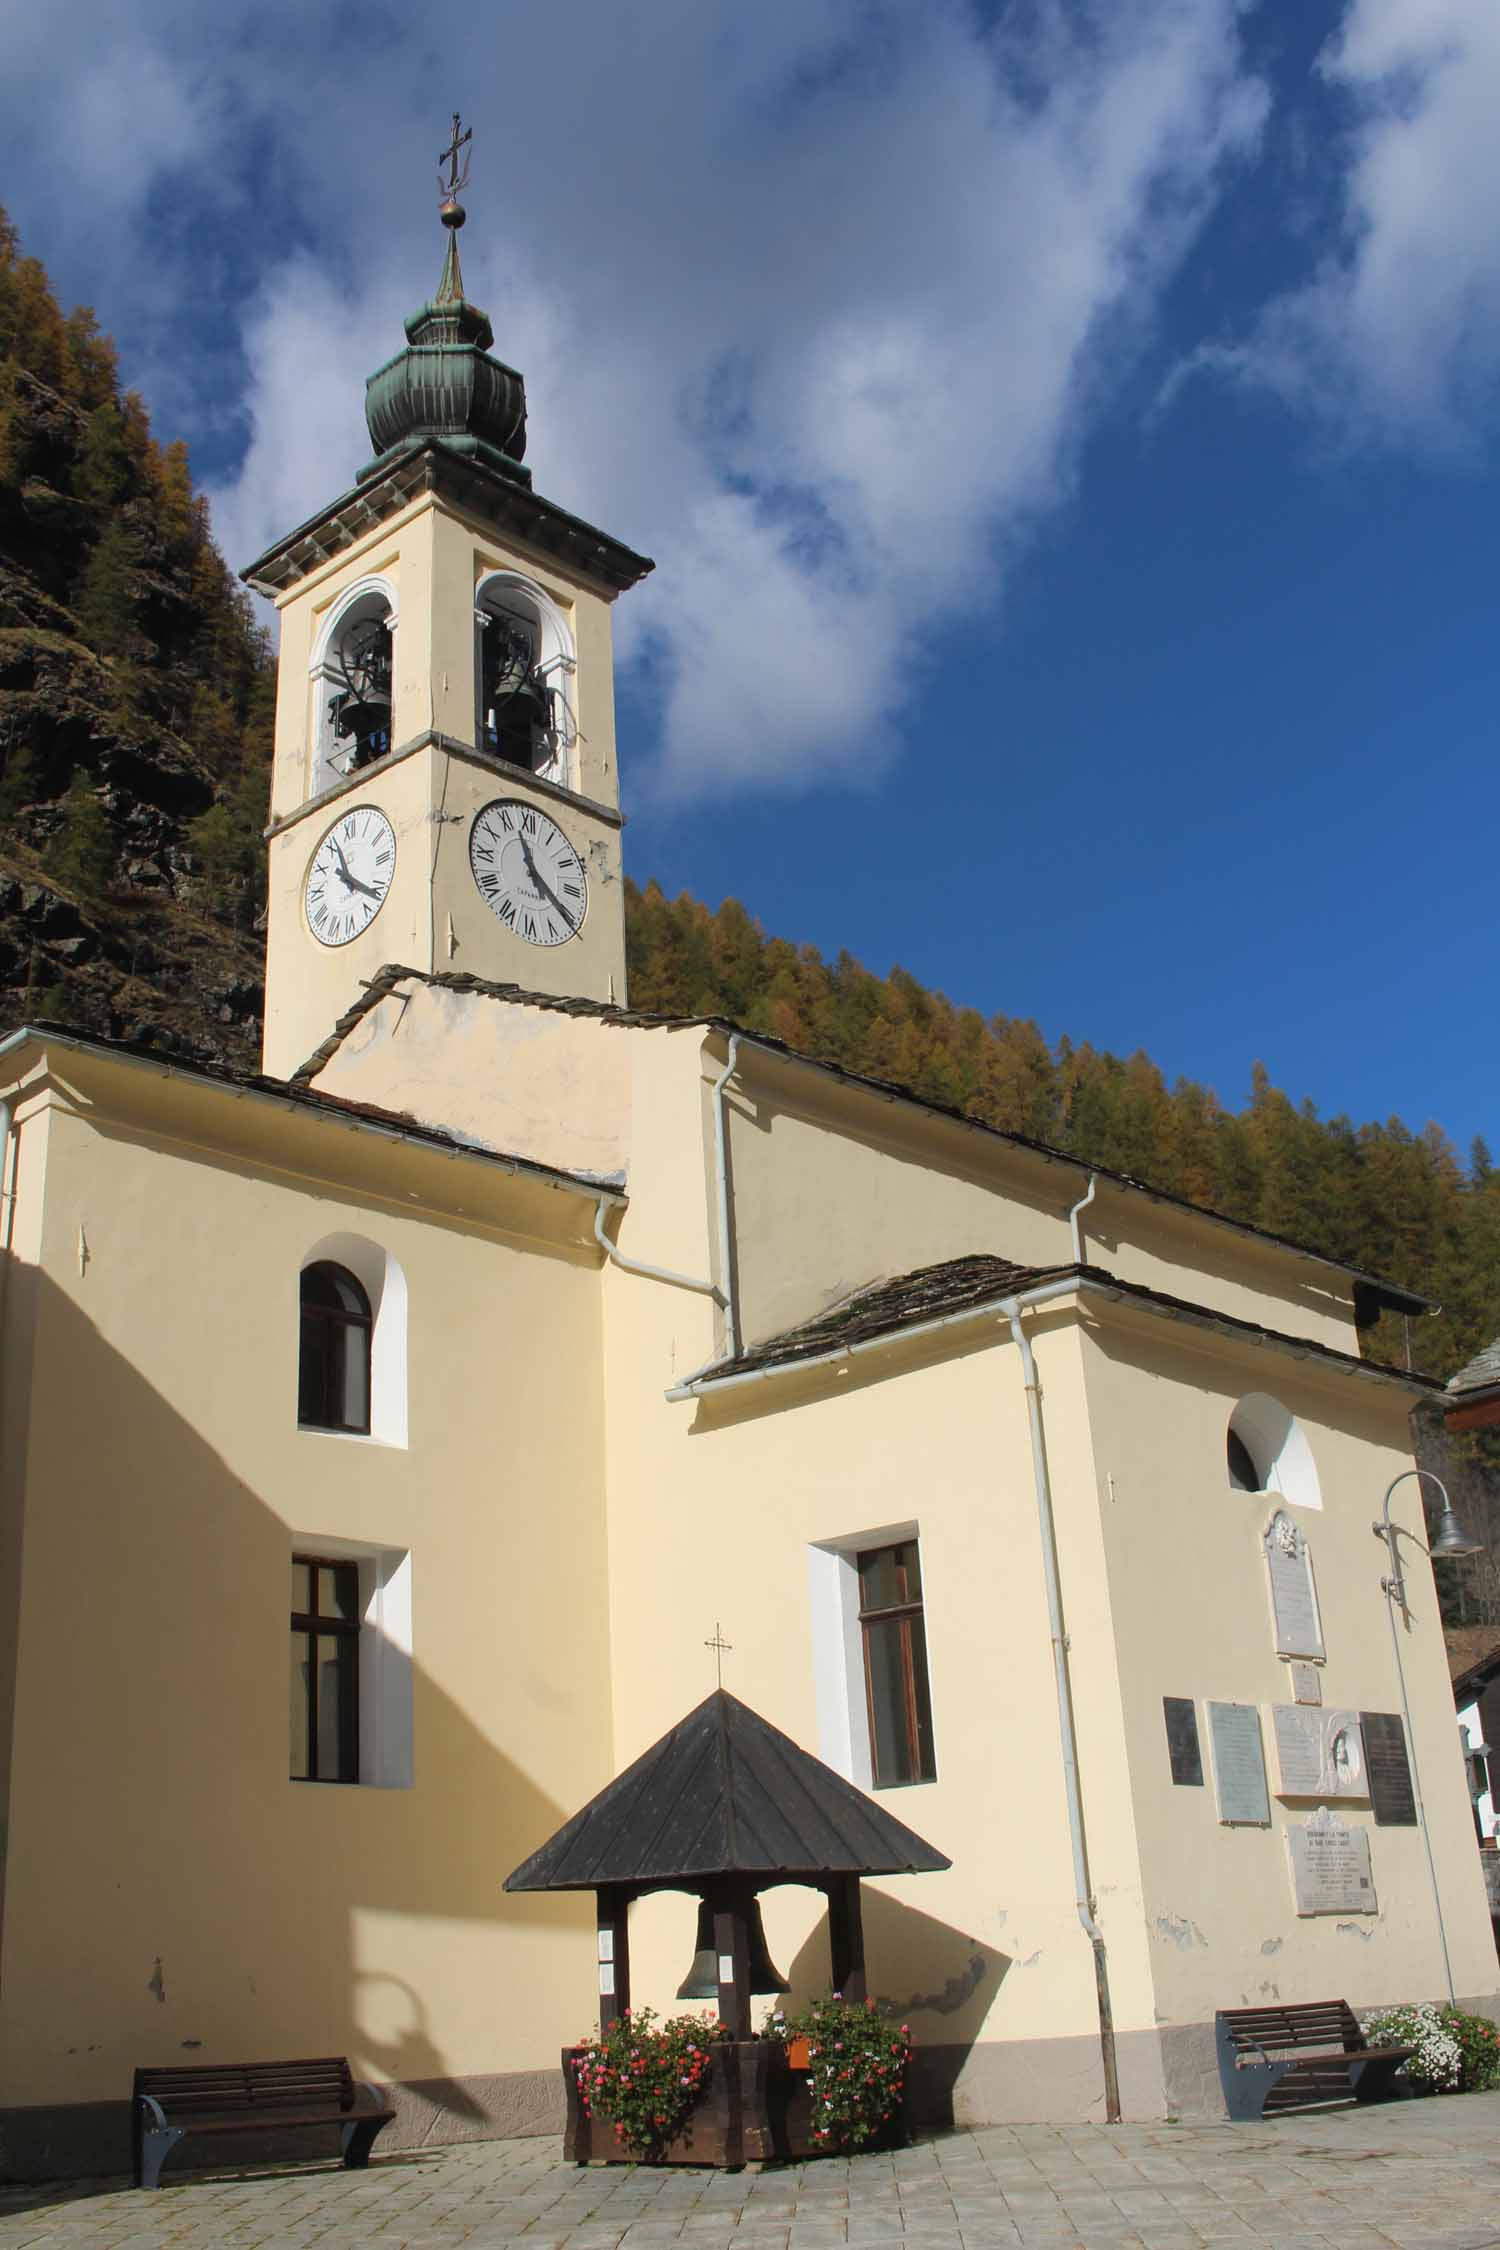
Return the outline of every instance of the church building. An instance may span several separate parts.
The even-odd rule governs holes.
[[[1389,1487],[1412,1469],[1407,1412],[1435,1384],[1361,1356],[1358,1321],[1423,1301],[1329,1259],[732,1026],[633,1013],[626,978],[611,615],[651,562],[537,493],[525,464],[526,395],[463,289],[454,198],[440,284],[366,388],[371,460],[244,574],[280,611],[262,1073],[247,1076],[44,1025],[0,1041],[0,1772],[0,2154],[11,2175],[123,2169],[136,2066],[341,2054],[399,2110],[380,2147],[559,2128],[559,2051],[595,2021],[599,1975],[589,1899],[504,1891],[506,1876],[722,1679],[735,1696],[928,1839],[952,1867],[867,1886],[868,1987],[912,2026],[927,2114],[973,2121],[1222,2115],[1214,2012],[1274,1999],[1494,2003],[1496,1965],[1416,1481],[1397,1489],[1392,1542],[1377,1533]],[[666,1893],[633,1909],[634,1997],[667,2011],[695,1942],[692,1900]],[[766,1939],[799,2004],[827,1985],[820,1900],[790,1888],[766,1896]]]

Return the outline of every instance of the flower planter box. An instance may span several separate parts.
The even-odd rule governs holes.
[[[747,2162],[798,2161],[828,2152],[815,2140],[812,2095],[804,2068],[792,2068],[788,2047],[778,2040],[714,2043],[712,2068],[701,2099],[681,2133],[663,2150],[659,2163],[734,2168]],[[579,2164],[639,2162],[622,2148],[610,2119],[585,2114],[579,2097],[575,2065],[580,2049],[568,2047],[561,2056],[567,2103],[564,2157]],[[882,2134],[865,2145],[872,2149],[899,2145],[906,2139],[904,2106]]]

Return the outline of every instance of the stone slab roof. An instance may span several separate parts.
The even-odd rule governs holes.
[[[592,1179],[534,1159],[499,1151],[479,1141],[427,1125],[405,1114],[370,1103],[324,1093],[306,1084],[235,1069],[144,1044],[79,1031],[41,1018],[8,1033],[0,1044],[0,1055],[28,1039],[41,1047],[62,1046],[148,1066],[163,1076],[176,1076],[239,1094],[255,1094],[292,1109],[369,1127],[412,1144],[455,1155],[480,1158],[506,1170],[597,1199],[602,1194],[618,1204],[626,1201],[621,1181]]]
[[[685,1716],[507,1878],[506,1891],[585,1890],[606,1886],[669,1887],[681,1880],[737,1873],[756,1881],[944,1870],[951,1860],[721,1687]]]
[[[1493,1389],[1500,1389],[1500,1338],[1496,1338],[1450,1379],[1446,1387],[1447,1394],[1455,1398],[1461,1398]]]
[[[1387,1382],[1427,1395],[1442,1394],[1438,1380],[1268,1327],[1120,1277],[1091,1264],[1029,1267],[992,1255],[974,1254],[871,1283],[806,1321],[746,1349],[733,1359],[708,1364],[668,1392],[669,1399],[712,1394],[716,1387],[868,1349],[877,1342],[973,1311],[976,1315],[1052,1281],[1073,1281],[1079,1290],[1148,1306],[1171,1318],[1290,1353],[1353,1376]]]
[[[1067,1266],[1027,1267],[997,1256],[971,1255],[934,1264],[861,1287],[803,1323],[764,1340],[704,1372],[715,1379],[764,1367],[789,1365],[986,1304],[1078,1269]]]

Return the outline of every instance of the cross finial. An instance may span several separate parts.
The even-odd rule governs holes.
[[[722,1656],[733,1649],[733,1644],[729,1643],[723,1638],[720,1625],[716,1620],[714,1636],[702,1645],[715,1651],[716,1661],[717,1684],[722,1689]]]
[[[470,158],[467,149],[472,140],[472,127],[462,133],[460,113],[454,112],[452,118],[449,146],[440,152],[438,177],[441,198],[445,205],[453,204],[468,182]],[[446,179],[443,170],[444,165],[448,168]]]

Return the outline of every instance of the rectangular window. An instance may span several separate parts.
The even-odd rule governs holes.
[[[862,1643],[873,1784],[877,1788],[935,1780],[935,1769],[918,1543],[915,1538],[857,1553],[858,1615]]]
[[[358,1566],[356,1562],[296,1553],[293,1557],[290,1629],[290,1777],[296,1780],[354,1783],[359,1779],[358,1703],[361,1614]]]

